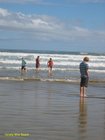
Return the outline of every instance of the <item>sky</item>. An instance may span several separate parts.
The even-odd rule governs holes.
[[[105,52],[105,0],[0,0],[0,49],[16,49],[39,50],[43,50],[64,51],[68,51],[91,52]]]

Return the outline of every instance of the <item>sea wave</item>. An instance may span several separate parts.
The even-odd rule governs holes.
[[[40,74],[45,77],[47,72],[48,72],[47,62],[51,56],[55,64],[54,65],[53,70],[56,77],[64,78],[65,77],[71,77],[75,78],[79,77],[79,65],[83,59],[84,56],[88,56],[90,58],[89,67],[90,74],[92,77],[93,79],[94,77],[97,78],[102,79],[104,74],[105,74],[105,55],[101,54],[93,54],[87,53],[89,54],[84,53],[80,54],[81,53],[75,53],[51,52],[45,52],[47,51],[39,52],[33,52],[23,51],[21,52],[17,51],[5,52],[1,51],[0,54],[0,75],[3,76],[16,76],[20,74],[21,64],[21,58],[24,57],[24,60],[25,58],[27,64],[26,66],[28,71],[27,74],[32,76],[35,69],[35,59],[39,54],[40,58]]]
[[[79,68],[71,68],[67,67],[65,68],[59,67],[55,67],[54,66],[53,71],[57,72],[61,72],[59,71],[64,72],[79,72]],[[12,66],[8,65],[10,66],[0,66],[0,70],[3,71],[3,70],[12,71],[20,71],[21,69],[21,65],[20,67],[18,66]],[[103,69],[98,69],[100,70],[96,69],[90,69],[89,72],[92,73],[96,73],[105,74],[105,70]],[[47,72],[48,70],[47,66],[45,67],[44,65],[41,69],[40,67],[40,72],[45,72],[43,71]],[[35,66],[31,67],[27,67],[28,73],[30,71],[34,71],[35,70]]]
[[[77,80],[71,79],[59,79],[61,78],[58,79],[54,78],[56,79],[52,78],[42,78],[28,77],[23,77],[19,76],[21,77],[0,77],[0,80],[3,80],[8,81],[6,80],[11,81],[37,81],[48,82],[52,82],[65,83],[74,83],[72,84],[76,83],[74,84],[79,84],[80,80],[81,79],[75,79]],[[95,80],[91,80],[88,82],[92,84],[99,83],[105,83],[105,78],[104,80],[94,79]]]
[[[77,68],[75,69],[79,68],[79,64],[80,62],[65,61],[59,61],[61,62],[54,61],[54,67],[57,68],[72,68],[70,69],[75,68]],[[0,66],[5,67],[3,66],[10,67],[10,66],[13,67],[16,65],[16,67],[19,66],[17,67],[21,67],[21,61],[15,60],[6,60],[4,61],[0,60]],[[100,69],[101,68],[105,69],[105,63],[103,62],[91,62],[90,61],[89,66],[91,69],[93,68],[98,70],[98,67]],[[33,61],[28,61],[27,59],[26,63],[27,61],[27,66],[28,68],[33,67],[35,67],[35,63],[33,59]],[[41,64],[42,69],[43,67],[47,67],[47,61],[42,61]]]

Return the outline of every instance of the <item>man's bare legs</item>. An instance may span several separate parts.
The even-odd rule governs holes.
[[[86,87],[80,87],[80,97],[86,97],[87,96],[86,93]]]

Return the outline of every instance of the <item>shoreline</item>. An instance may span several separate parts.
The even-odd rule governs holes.
[[[56,78],[48,77],[49,78],[44,78],[30,77],[21,77],[23,76],[17,77],[6,77],[8,76],[4,77],[5,76],[1,77],[0,76],[0,81],[4,80],[5,81],[41,81],[45,82],[43,81],[48,82],[52,82],[67,83],[78,83],[76,84],[80,83],[80,79],[75,79],[77,80],[71,79],[66,79],[58,78],[60,79]],[[89,80],[89,83],[92,84],[99,84],[97,83],[102,84],[100,83],[104,84],[105,82],[105,80],[93,79],[95,80]]]

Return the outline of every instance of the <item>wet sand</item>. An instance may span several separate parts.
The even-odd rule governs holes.
[[[0,83],[0,140],[57,140],[105,140],[105,85],[96,86],[98,85],[89,85],[88,90],[88,98],[83,99],[79,97],[79,84],[73,84],[53,82],[29,81],[11,81],[1,80]]]

